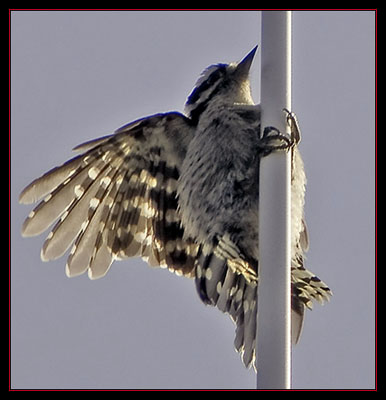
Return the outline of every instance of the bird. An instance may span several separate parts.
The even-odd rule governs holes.
[[[204,70],[186,100],[184,112],[173,111],[144,117],[124,125],[109,135],[83,143],[74,148],[78,155],[34,180],[20,193],[19,202],[26,204],[40,202],[29,214],[22,227],[22,235],[26,237],[38,235],[52,227],[42,247],[41,260],[48,261],[61,257],[70,249],[65,269],[67,276],[72,277],[87,272],[90,279],[102,278],[115,260],[122,260],[132,257],[142,257],[149,265],[164,268],[179,275],[194,279],[198,295],[204,304],[214,306],[229,316],[236,326],[234,346],[246,368],[256,367],[256,324],[258,300],[259,233],[258,228],[259,170],[260,160],[275,151],[291,151],[291,280],[292,342],[297,343],[302,328],[305,309],[311,309],[314,300],[323,304],[332,294],[328,286],[304,266],[305,253],[308,249],[308,232],[304,217],[304,202],[306,179],[303,162],[298,149],[300,130],[295,114],[285,110],[292,135],[285,134],[272,127],[265,127],[260,135],[261,107],[252,100],[249,73],[258,45],[238,62],[213,64]]]

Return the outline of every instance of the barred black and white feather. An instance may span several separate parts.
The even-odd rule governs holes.
[[[180,275],[195,278],[197,291],[202,301],[228,314],[236,325],[235,347],[247,367],[256,364],[255,356],[259,250],[258,243],[258,229],[259,163],[261,158],[273,150],[288,147],[288,139],[279,145],[260,138],[260,108],[252,102],[248,75],[256,47],[239,63],[213,65],[205,70],[187,100],[184,114],[172,112],[150,116],[125,125],[113,134],[80,145],[75,148],[79,155],[35,180],[23,190],[20,196],[20,203],[33,203],[40,201],[24,222],[22,232],[24,236],[38,235],[53,226],[42,248],[41,257],[45,262],[62,256],[70,249],[65,272],[71,277],[87,272],[92,280],[106,275],[113,261],[137,256],[143,258],[151,265],[166,268]],[[293,133],[292,154],[292,311],[293,341],[297,342],[300,335],[305,308],[311,308],[313,299],[321,302],[328,300],[331,293],[328,287],[304,267],[304,254],[308,248],[308,236],[303,213],[305,185],[304,167],[296,145],[300,138],[300,132],[294,115],[288,112],[287,119]]]
[[[114,259],[141,256],[151,264],[171,269],[178,273],[191,277],[198,246],[189,238],[183,239],[183,232],[177,212],[176,191],[180,165],[186,153],[186,145],[194,131],[186,117],[178,113],[168,113],[155,115],[124,126],[113,135],[78,146],[76,150],[85,152],[59,167],[52,170],[31,183],[20,195],[21,203],[31,203],[45,198],[30,214],[24,223],[22,232],[25,237],[40,234],[57,221],[44,243],[41,256],[46,261],[61,257],[72,244],[66,268],[67,276],[73,276],[88,272],[90,278],[94,279],[105,275]]]

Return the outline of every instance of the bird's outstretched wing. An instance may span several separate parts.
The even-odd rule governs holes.
[[[87,271],[90,278],[95,279],[105,275],[114,259],[141,256],[151,265],[164,267],[188,277],[194,274],[194,261],[199,247],[191,240],[184,237],[177,209],[176,187],[181,165],[193,133],[189,119],[179,113],[174,112],[150,116],[124,126],[111,135],[85,143],[75,148],[81,154],[35,180],[23,190],[20,196],[20,203],[33,203],[43,199],[25,220],[22,230],[24,236],[36,236],[46,230],[56,221],[43,246],[41,256],[44,261],[61,257],[72,244],[72,249],[67,261],[66,272],[68,276],[76,276]]]
[[[199,243],[185,234],[178,207],[177,188],[181,167],[189,144],[194,135],[195,128],[190,119],[179,113],[173,112],[147,117],[123,126],[112,135],[90,141],[74,148],[81,154],[48,172],[34,181],[23,190],[20,196],[20,203],[34,203],[41,200],[24,222],[22,232],[23,236],[35,236],[45,231],[56,221],[43,246],[41,256],[46,261],[60,257],[72,246],[66,267],[67,276],[77,276],[87,271],[90,278],[95,279],[104,276],[114,260],[137,256],[143,257],[150,265],[163,267],[184,276],[195,277],[198,293],[204,303],[215,306],[229,315],[236,325],[235,347],[242,357],[243,363],[248,367],[256,363],[255,350],[257,303],[257,262],[245,258],[242,250],[225,235],[212,243]],[[310,308],[314,299],[321,301],[328,299],[330,292],[324,283],[303,267],[302,251],[308,247],[307,231],[304,224],[299,243],[302,250],[293,261],[292,281],[293,289],[293,309],[299,317],[294,336],[296,342],[299,336],[305,307]]]

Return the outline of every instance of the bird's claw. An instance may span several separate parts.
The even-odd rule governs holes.
[[[274,151],[284,150],[288,151],[295,146],[299,144],[301,137],[300,130],[297,118],[295,114],[284,107],[283,111],[287,114],[286,119],[287,123],[290,128],[290,134],[282,133],[276,128],[272,126],[268,126],[264,128],[262,136],[260,140],[261,147],[264,157]]]

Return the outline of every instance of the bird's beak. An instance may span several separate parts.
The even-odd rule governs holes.
[[[235,71],[237,75],[241,76],[245,76],[248,75],[255,54],[258,47],[258,45],[257,45],[238,63]]]

